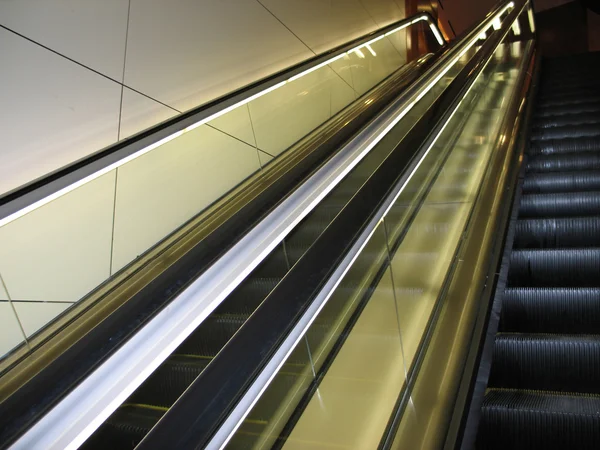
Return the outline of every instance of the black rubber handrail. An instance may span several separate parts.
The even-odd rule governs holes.
[[[244,325],[192,384],[137,447],[141,450],[159,449],[167,447],[185,449],[206,447],[223,422],[308,308],[353,244],[369,223],[393,187],[407,177],[414,167],[419,156],[441,128],[500,42],[503,33],[495,32],[413,127],[406,137],[401,141],[287,275],[275,288]],[[511,24],[521,8],[511,10],[507,19]]]
[[[426,17],[427,21],[437,28],[435,21],[426,11],[393,23],[290,67],[188,111],[70,164],[0,196],[0,221],[13,214],[119,161],[212,115],[309,69],[374,38],[403,25],[410,24],[416,17]]]

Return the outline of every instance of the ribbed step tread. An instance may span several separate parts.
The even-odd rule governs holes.
[[[230,294],[216,310],[216,314],[232,314],[251,315],[258,305],[277,285],[281,279],[277,277],[249,277],[240,284],[240,286]],[[284,257],[278,262],[287,268],[287,262]]]
[[[530,137],[525,178],[509,266],[507,285],[504,291],[488,386],[481,412],[476,448],[489,450],[502,449],[600,449],[600,52],[544,60]]]
[[[177,353],[182,354],[213,357],[219,352],[237,331],[246,321],[250,315],[212,314],[201,324],[199,328],[190,335],[180,346],[177,350]]]
[[[524,218],[561,217],[572,217],[590,215],[600,215],[600,191],[591,191],[591,192],[528,194],[522,196],[519,208],[519,217]]]
[[[586,103],[569,104],[550,106],[536,110],[535,117],[539,118],[544,117],[548,117],[561,116],[567,114],[574,114],[590,112],[590,113],[599,112],[600,110],[600,102],[590,102]]]
[[[522,219],[517,221],[514,245],[515,248],[543,248],[574,247],[595,246],[600,247],[600,216],[594,217],[578,217],[556,218],[528,219]]]
[[[595,74],[582,77],[575,77],[569,76],[561,78],[551,79],[545,79],[540,82],[540,91],[542,97],[545,94],[553,92],[560,93],[573,92],[577,89],[598,87],[598,83],[597,81],[600,76],[600,74]]]
[[[539,98],[542,99],[557,98],[578,96],[579,97],[585,97],[591,95],[599,94],[600,91],[597,85],[584,85],[579,84],[575,85],[565,85],[560,87],[556,87],[552,89],[541,89],[539,94]]]
[[[565,125],[564,126],[538,129],[533,129],[531,133],[531,139],[534,140],[563,139],[568,138],[591,137],[600,135],[600,124],[596,123],[591,124]]]
[[[527,164],[527,170],[535,173],[558,172],[585,170],[595,170],[600,169],[600,153],[586,152],[581,153],[565,154],[543,155],[532,156]]]
[[[489,387],[524,389],[533,389],[549,391],[600,393],[600,336],[591,336],[510,333],[506,334],[498,334],[495,341],[493,363],[488,383]]]
[[[197,358],[192,356],[178,355],[174,355],[165,361],[142,385],[130,398],[127,403],[138,403],[156,406],[170,407],[191,384],[206,367],[211,362],[212,358]]]
[[[546,155],[579,153],[600,151],[600,139],[594,138],[585,137],[581,138],[559,139],[551,139],[540,141],[532,141],[529,148],[529,153],[533,155],[543,154]]]
[[[509,288],[504,291],[499,330],[505,332],[558,333],[573,333],[574,330],[584,334],[600,334],[600,288]]]
[[[594,396],[571,395],[513,390],[489,390],[485,396],[476,447],[480,449],[494,450],[498,449],[507,450],[572,450],[595,449],[600,448],[600,397]]]
[[[561,98],[551,99],[540,99],[538,102],[538,108],[544,108],[550,106],[558,106],[569,105],[582,104],[595,103],[600,102],[600,94],[593,94],[595,95],[576,97]]]
[[[533,127],[536,128],[548,128],[565,126],[570,125],[588,124],[595,123],[600,123],[600,112],[582,112],[575,114],[569,114],[557,116],[548,116],[539,118],[534,120]]]
[[[576,171],[572,172],[529,173],[524,179],[523,190],[524,194],[537,193],[549,193],[595,191],[600,191],[600,171]]]
[[[514,250],[511,254],[509,273],[508,278],[509,286],[528,287],[600,287],[600,248],[577,248],[573,249],[532,249]]]
[[[163,410],[138,406],[123,406],[113,413],[109,418],[91,438],[82,445],[81,449],[130,449],[136,446],[165,413]]]

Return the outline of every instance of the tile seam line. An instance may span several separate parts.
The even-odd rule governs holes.
[[[209,122],[203,124],[214,130],[224,134],[225,135],[240,142],[272,157],[276,157],[268,152],[263,150],[256,146],[249,143],[244,140],[237,137],[227,132],[226,132],[219,128]]]
[[[286,29],[301,43],[312,53],[316,56],[317,54],[295,33],[280,19],[268,8],[259,0],[255,1],[261,6],[271,15]]]
[[[13,306],[11,295],[5,282],[1,274],[0,275],[0,286],[2,286],[7,296],[7,301],[14,315],[26,346],[31,352],[31,348],[28,337],[23,325],[14,305]]]
[[[32,43],[46,50],[71,62],[96,74],[123,87],[131,90],[147,98],[173,110],[179,113],[183,112],[163,102],[144,93],[113,78],[74,59],[65,55],[18,32],[4,25],[0,24],[0,29],[3,29]]]
[[[121,93],[120,98],[119,113],[117,135],[117,141],[121,141],[121,133],[123,114],[123,109],[124,87],[126,66],[127,52],[128,33],[130,18],[131,0],[128,1],[127,21],[125,33],[124,51],[123,58],[123,66],[121,80]]]
[[[255,0],[258,3],[276,19],[283,26],[295,37],[314,55],[317,56],[317,53],[310,48],[303,40],[298,37],[298,35],[293,32],[288,26],[284,24],[282,20],[280,19],[270,10],[259,0]],[[346,84],[358,95],[353,86],[352,86],[335,70],[329,65],[327,66]]]

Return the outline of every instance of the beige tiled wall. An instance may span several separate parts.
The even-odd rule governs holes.
[[[0,301],[0,358],[24,340],[23,332],[18,322],[12,307],[8,301]]]
[[[0,272],[11,299],[16,302],[24,300],[70,302],[76,301],[107,278],[110,272],[110,263],[115,176],[113,171],[33,211],[17,220],[0,227]]]
[[[0,3],[0,100],[2,145],[0,149],[0,195],[133,134],[249,83],[403,17],[405,2],[398,0],[242,0],[173,1],[163,0],[83,0],[75,2],[67,0],[5,0]],[[218,128],[254,146],[247,130],[233,131],[214,124]]]
[[[126,164],[118,169],[114,230],[113,255],[113,273],[143,253],[156,243],[260,168],[256,149],[213,128],[204,125]]]
[[[65,0],[6,0],[0,3],[0,139],[0,195],[6,192],[189,109],[402,17],[403,11],[394,0],[335,0],[331,2],[288,0],[186,0],[171,2],[164,0],[84,0],[76,2]],[[364,49],[364,58],[353,53],[212,120],[11,222],[0,227],[0,299],[0,357],[118,271],[234,187],[404,63],[406,56],[402,48],[392,46],[393,36],[372,44],[377,59]]]

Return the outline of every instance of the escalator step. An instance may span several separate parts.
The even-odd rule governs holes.
[[[212,314],[180,345],[176,351],[179,354],[206,356],[212,357],[216,355],[247,320],[249,315]]]
[[[145,407],[139,406],[127,405],[121,407],[114,413],[109,418],[84,444],[80,449],[97,449],[101,448],[114,450],[129,449],[136,447],[143,438],[165,413],[163,409]]]
[[[569,125],[589,124],[594,123],[600,123],[600,112],[593,113],[587,112],[575,114],[568,114],[557,116],[548,116],[536,119],[533,124],[533,128],[544,128],[559,127]]]
[[[524,219],[517,221],[514,245],[515,248],[538,248],[569,247],[600,246],[600,216],[596,217],[578,217],[558,218]]]
[[[532,194],[523,195],[519,209],[519,214],[520,218],[534,218],[559,216],[562,217],[575,217],[585,215],[600,215],[600,191],[594,191],[592,192],[580,192]]]
[[[596,64],[588,61],[583,66],[580,64],[575,64],[571,60],[562,64],[570,67],[562,67],[558,64],[549,69],[543,76],[543,80],[547,81],[558,82],[569,80],[575,81],[588,79],[597,75],[600,76],[600,70]]]
[[[541,89],[539,95],[539,100],[564,98],[569,97],[586,97],[592,95],[600,94],[600,88],[596,85],[582,85],[578,84],[576,85],[556,87],[552,89]]]
[[[164,362],[134,393],[126,403],[146,404],[148,405],[170,407],[185,390],[198,376],[206,367],[212,359],[207,357],[203,358],[197,358],[189,356],[177,355],[173,355]]]
[[[559,139],[585,137],[591,137],[600,135],[600,124],[596,123],[588,124],[568,125],[557,127],[539,129],[533,129],[531,132],[531,139],[535,141],[538,140]]]
[[[548,172],[558,172],[582,170],[595,170],[600,169],[600,153],[585,152],[583,153],[545,155],[537,155],[531,157],[527,164],[527,170],[531,172],[541,173]]]
[[[600,396],[575,395],[513,390],[499,390],[491,389],[487,393],[484,400],[476,447],[480,449],[497,450],[542,450],[591,449],[600,448]]]
[[[575,89],[580,88],[597,87],[597,80],[600,76],[600,74],[594,74],[583,77],[579,76],[569,76],[557,78],[551,78],[543,79],[540,84],[540,90],[542,94],[552,92],[556,92],[560,93],[573,91]]]
[[[600,288],[509,288],[504,291],[499,330],[507,332],[516,332],[525,331],[535,333],[545,332],[552,333],[572,333],[575,329],[578,333],[589,334],[600,334]]]
[[[511,254],[509,273],[508,278],[509,286],[534,287],[600,287],[600,248],[577,248],[575,249],[536,249],[514,250]]]
[[[553,107],[556,106],[571,105],[580,104],[595,103],[600,102],[600,94],[595,94],[593,95],[577,97],[572,97],[552,99],[539,99],[537,103],[537,107],[541,109],[551,106]]]
[[[600,171],[579,171],[577,172],[561,172],[539,173],[531,173],[526,176],[523,183],[523,191],[525,194],[534,193],[551,193],[566,192],[591,191],[600,190]]]
[[[569,79],[574,80],[579,80],[598,75],[600,76],[600,70],[594,61],[587,61],[584,63],[579,63],[575,64],[571,59],[561,64],[560,63],[550,66],[545,66],[549,69],[543,78],[546,80],[552,80],[557,82]]]
[[[600,139],[585,137],[584,138],[562,139],[553,139],[531,142],[529,149],[529,153],[533,155],[544,154],[544,155],[559,154],[569,154],[583,152],[589,152],[600,151]]]
[[[584,113],[595,113],[600,111],[600,102],[587,102],[585,103],[569,104],[550,106],[536,110],[534,114],[536,118],[547,117],[557,117],[565,115]]]
[[[232,314],[251,315],[258,305],[277,285],[281,279],[277,277],[263,278],[250,276],[240,284],[238,288],[233,291],[221,304],[215,311],[218,314]],[[280,263],[287,267],[287,262],[283,259]]]
[[[486,393],[481,411],[476,449],[600,449],[600,293],[600,52],[591,54],[572,55],[544,60],[531,129],[526,169],[510,258],[507,285],[501,299],[502,305]]]
[[[496,336],[493,357],[493,363],[488,383],[489,387],[517,389],[533,389],[549,391],[600,393],[600,340],[600,336],[557,335],[542,334],[502,333]]]

